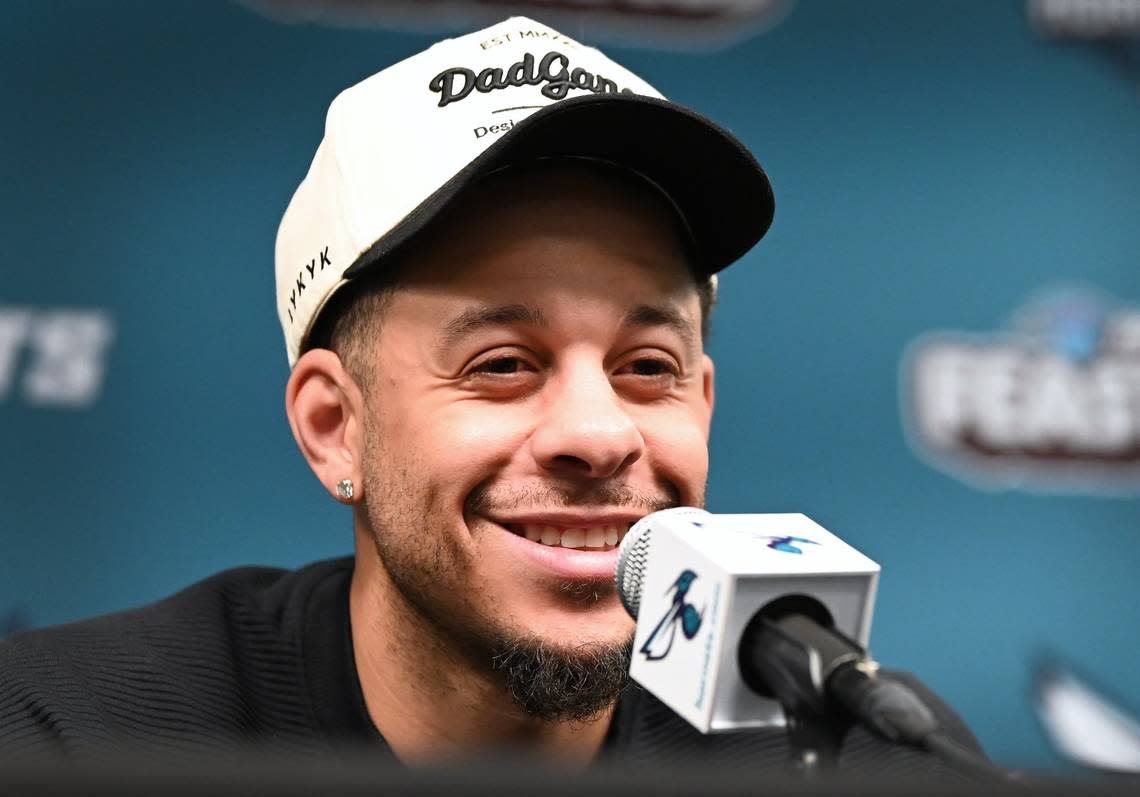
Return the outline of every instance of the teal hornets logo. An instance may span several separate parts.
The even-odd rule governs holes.
[[[685,639],[692,640],[701,627],[704,609],[698,610],[685,600],[692,584],[698,577],[694,571],[685,568],[666,593],[672,592],[671,604],[639,650],[649,661],[665,659],[672,647],[679,626]]]
[[[805,538],[794,536],[764,536],[759,539],[764,539],[768,540],[767,547],[771,549],[787,553],[798,554],[802,554],[804,550],[798,546],[807,544],[818,545],[818,542]]]

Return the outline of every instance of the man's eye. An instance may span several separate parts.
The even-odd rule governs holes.
[[[617,374],[660,379],[665,378],[676,377],[680,376],[680,368],[673,360],[656,357],[643,357],[630,361],[620,369]]]
[[[480,364],[474,367],[472,371],[476,373],[503,374],[512,374],[517,373],[525,369],[526,365],[524,361],[518,357],[499,357]]]
[[[644,376],[658,376],[673,373],[673,369],[664,361],[652,359],[640,359],[633,362],[630,367],[633,374]]]

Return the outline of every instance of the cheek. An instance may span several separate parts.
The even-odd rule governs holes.
[[[464,492],[510,464],[523,448],[530,424],[521,408],[499,405],[479,405],[461,402],[453,405],[425,410],[399,424],[392,431],[399,436],[406,451],[405,456],[414,456],[425,471],[420,475],[424,480],[445,482],[445,490],[460,490]]]
[[[512,412],[511,408],[495,405],[475,406],[458,405],[438,414],[434,421],[434,433],[441,438],[441,442],[446,448],[471,452],[492,452],[505,447],[524,437],[529,424],[516,412]]]
[[[702,496],[708,471],[708,444],[706,428],[700,419],[693,414],[687,413],[671,413],[644,420],[642,426],[648,453],[654,468],[671,481],[677,483],[690,498]]]

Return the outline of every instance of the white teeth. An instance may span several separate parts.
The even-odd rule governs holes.
[[[530,541],[550,546],[558,546],[577,549],[598,549],[603,550],[617,545],[628,530],[629,524],[616,524],[605,526],[582,527],[563,529],[554,526],[534,524],[519,524],[514,526],[515,532]]]
[[[561,546],[569,548],[581,548],[586,544],[587,534],[586,529],[577,528],[573,529],[568,529],[562,533],[561,540]]]

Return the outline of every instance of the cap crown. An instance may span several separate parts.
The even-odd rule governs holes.
[[[279,227],[276,245],[277,306],[291,367],[295,362],[317,316],[333,293],[345,283],[344,271],[508,130],[536,111],[570,97],[591,93],[630,93],[664,99],[651,85],[597,51],[526,17],[514,17],[483,30],[440,42],[342,92],[329,107],[323,139],[308,172],[293,197]]]

